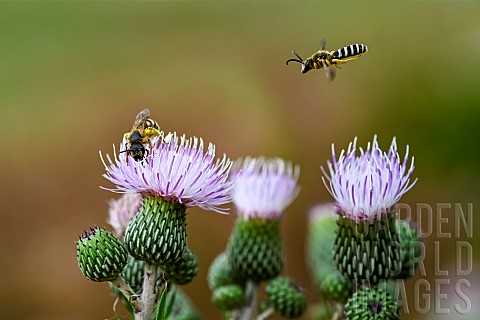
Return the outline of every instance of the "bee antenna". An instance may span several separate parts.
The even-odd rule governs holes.
[[[122,153],[130,151],[130,149],[126,149],[126,150],[121,151],[118,153]]]
[[[294,51],[291,52],[299,59],[294,59],[294,58],[287,60],[286,62],[287,66],[289,62],[292,61],[298,62],[302,64],[303,64],[303,59]]]

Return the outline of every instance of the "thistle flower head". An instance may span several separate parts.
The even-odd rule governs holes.
[[[240,159],[235,162],[232,175],[232,179],[235,183],[231,191],[232,199],[239,212],[246,220],[250,218],[260,218],[269,219],[278,218],[289,204],[295,199],[299,192],[299,188],[297,182],[299,175],[299,165],[294,166],[280,158],[267,159],[262,157],[254,158],[249,157],[244,159]]]
[[[114,154],[113,161],[108,154],[105,161],[101,153],[101,158],[106,170],[104,177],[116,185],[114,189],[104,188],[113,192],[124,193],[140,193],[160,196],[168,200],[176,201],[186,206],[198,206],[204,209],[220,212],[226,211],[218,206],[231,201],[229,193],[233,182],[227,180],[232,163],[225,155],[220,159],[215,160],[215,146],[210,143],[205,153],[203,140],[195,137],[191,138],[179,137],[174,133],[170,133],[164,139],[154,138],[150,139],[153,145],[144,161],[135,161],[125,153],[117,155],[114,147]]]
[[[140,194],[136,193],[127,193],[118,199],[112,199],[109,203],[109,214],[108,223],[114,228],[115,234],[119,238],[123,237],[129,223],[138,211],[142,203],[142,198]]]
[[[410,178],[414,168],[414,160],[413,156],[409,167],[407,167],[409,151],[408,145],[403,160],[398,155],[395,137],[387,153],[379,148],[376,135],[372,142],[368,144],[366,150],[359,148],[361,154],[357,155],[357,139],[350,143],[347,151],[342,150],[337,160],[333,144],[332,148],[332,162],[328,161],[328,174],[322,166],[323,175],[323,181],[330,194],[336,199],[337,212],[352,220],[359,221],[364,220],[375,221],[388,212],[399,200],[416,183],[416,179],[412,182]]]

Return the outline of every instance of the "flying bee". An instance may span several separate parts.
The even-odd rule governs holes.
[[[338,64],[343,64],[356,59],[362,54],[368,52],[367,46],[360,44],[352,44],[336,50],[334,51],[325,51],[326,41],[323,37],[321,43],[321,49],[304,61],[295,51],[291,52],[298,58],[293,58],[286,61],[287,66],[290,61],[294,61],[302,64],[301,74],[305,74],[312,69],[325,69],[327,78],[331,81],[335,76],[335,71],[334,67],[340,68]]]
[[[120,153],[127,152],[127,164],[128,162],[128,156],[132,156],[135,161],[140,161],[144,159],[149,154],[149,150],[145,146],[148,142],[150,150],[153,146],[150,139],[156,136],[161,136],[160,129],[158,123],[154,120],[149,118],[150,114],[150,110],[146,108],[141,111],[137,115],[131,131],[125,134],[125,138],[127,139],[127,143],[125,145],[126,150],[121,151]]]

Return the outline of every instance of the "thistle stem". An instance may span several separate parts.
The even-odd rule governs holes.
[[[156,286],[157,270],[156,266],[150,263],[145,262],[145,270],[143,286],[142,301],[142,309],[140,314],[138,320],[150,320],[154,311],[155,307],[156,296],[157,294],[155,286]]]
[[[343,317],[344,310],[343,305],[339,303],[335,303],[335,309],[336,309],[332,317],[332,320],[341,320]]]
[[[251,320],[255,318],[257,314],[257,303],[259,284],[251,280],[248,280],[246,284],[246,304],[242,310],[241,311],[240,315],[239,320]]]
[[[270,307],[267,309],[259,315],[258,314],[257,320],[265,320],[269,318],[269,317],[275,313],[275,311],[273,307]]]
[[[120,276],[117,277],[117,278],[111,281],[120,291],[132,305],[136,313],[140,311],[141,307],[139,303],[138,297],[128,283],[126,283],[124,279]]]

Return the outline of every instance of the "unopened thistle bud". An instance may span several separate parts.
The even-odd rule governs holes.
[[[187,248],[180,259],[172,265],[166,266],[162,268],[169,280],[178,285],[184,285],[190,283],[196,275],[198,271],[198,264],[196,255],[191,250]]]
[[[241,308],[244,304],[245,300],[245,295],[244,288],[238,285],[228,285],[219,287],[214,290],[212,296],[212,301],[217,308],[224,311],[228,311],[237,309]]]
[[[300,317],[306,309],[307,304],[307,300],[303,289],[296,284],[291,279],[281,276],[272,280],[267,286],[266,291],[268,302],[279,315],[288,319]]]
[[[135,293],[140,294],[142,291],[143,281],[145,270],[144,271],[145,266],[145,262],[141,260],[138,260],[131,256],[129,256],[127,264],[125,268],[121,274],[124,279],[128,283]]]
[[[239,280],[235,276],[232,271],[232,270],[228,261],[228,257],[226,252],[223,252],[217,256],[213,261],[210,266],[208,273],[208,279],[207,277],[209,287],[213,290],[222,286],[234,284],[241,284]]]
[[[129,254],[127,263],[124,269],[120,275],[130,287],[134,293],[140,295],[143,289],[143,282],[145,270],[144,271],[145,262],[141,260],[136,259]],[[110,288],[115,295],[121,298],[126,298],[115,284],[109,283]]]
[[[337,272],[333,272],[325,278],[323,282],[321,287],[323,292],[329,297],[334,300],[340,302],[344,302],[352,295],[353,287],[352,282],[341,274]]]
[[[344,314],[347,320],[369,320],[373,319],[392,320],[399,320],[399,309],[397,303],[392,297],[382,290],[381,290],[367,288],[357,291],[347,302],[344,309]]]
[[[126,249],[122,243],[109,231],[95,227],[81,235],[77,243],[77,258],[79,267],[84,275],[90,280],[99,282],[106,281],[111,281],[117,278],[124,268],[127,262],[128,254]]]

